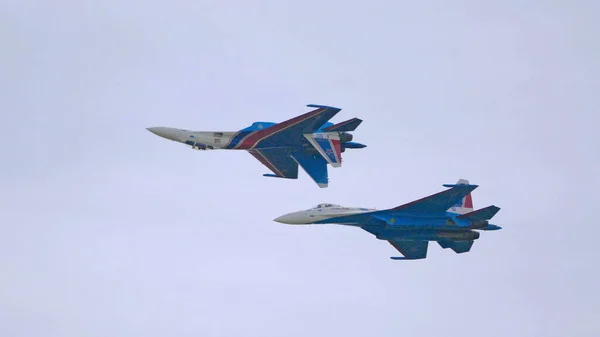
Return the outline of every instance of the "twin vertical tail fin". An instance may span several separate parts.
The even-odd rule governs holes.
[[[357,118],[354,118],[317,130],[317,132],[310,134],[304,134],[304,136],[309,142],[326,161],[329,164],[333,167],[340,167],[342,163],[342,153],[347,148],[362,148],[366,145],[351,142],[353,138],[353,136],[347,132],[354,131],[362,122],[362,120]]]
[[[456,204],[451,207],[448,211],[449,212],[459,214],[465,214],[474,211],[473,204],[471,193],[469,193],[464,197]],[[457,183],[457,185],[469,185],[469,181],[464,179],[459,179]]]
[[[500,208],[494,205],[488,206],[474,211],[471,192],[464,197],[455,205],[454,205],[446,211],[457,215],[452,220],[461,227],[467,227],[471,229],[484,230],[498,230],[502,228],[500,226],[489,224],[488,220],[492,219],[500,209]],[[469,184],[468,180],[460,179],[457,184],[458,185]],[[470,249],[470,245],[464,247],[466,252]],[[451,248],[459,253],[464,251],[458,251],[454,248]]]
[[[304,136],[326,161],[334,167],[340,167],[342,162],[340,134],[337,132],[328,132],[324,133],[320,133],[306,134]]]

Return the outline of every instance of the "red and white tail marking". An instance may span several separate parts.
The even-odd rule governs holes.
[[[463,214],[471,212],[474,210],[473,205],[473,203],[471,193],[469,193],[463,198],[462,198],[460,202],[453,206],[447,211],[450,212],[458,214]],[[459,179],[457,183],[457,184],[461,184],[468,185],[470,181],[463,179]]]
[[[332,167],[340,167],[342,163],[341,148],[341,144],[340,140],[339,133],[335,132],[330,132],[328,133],[321,133],[305,134],[304,136],[311,144]]]

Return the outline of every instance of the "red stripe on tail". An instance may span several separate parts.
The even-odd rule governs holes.
[[[465,198],[463,207],[466,208],[473,208],[473,204],[471,194],[470,192]]]

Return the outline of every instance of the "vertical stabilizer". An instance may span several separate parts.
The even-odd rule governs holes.
[[[335,132],[330,132],[326,133],[321,133],[305,134],[304,136],[326,161],[334,167],[340,167],[342,163],[341,149],[341,145],[339,133]]]
[[[449,212],[459,214],[463,214],[471,212],[474,210],[473,205],[473,203],[471,193],[469,193],[456,204],[451,207],[448,211]],[[465,179],[459,179],[457,183],[459,185],[469,185],[469,181]]]

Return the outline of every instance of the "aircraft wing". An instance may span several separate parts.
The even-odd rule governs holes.
[[[387,240],[389,243],[401,253],[402,253],[403,257],[391,257],[391,259],[396,260],[402,260],[425,259],[427,255],[428,247],[428,241],[422,240]],[[386,231],[385,224],[382,225],[372,224],[360,226],[362,229],[376,236],[380,235]]]
[[[403,260],[422,259],[426,258],[427,254],[428,246],[428,241],[413,241],[415,240],[407,241],[403,241],[389,240],[388,242],[401,253],[405,256],[403,257],[391,257],[392,259],[397,260]]]
[[[322,125],[338,113],[342,109],[332,107],[317,105],[309,105],[307,106],[318,108],[312,111],[261,130],[256,131],[250,134],[239,142],[235,147],[237,149],[245,149],[277,147],[284,145],[301,144],[304,139],[304,134],[312,133],[319,129]]]
[[[388,210],[386,211],[397,212],[408,212],[431,213],[439,213],[447,211],[451,207],[476,188],[479,186],[477,185],[444,185],[452,187],[449,189],[408,203]]]
[[[298,165],[290,156],[290,150],[285,148],[275,148],[271,149],[254,149],[247,151],[251,154],[274,173],[274,175],[266,174],[265,176],[286,178],[293,179],[297,179],[298,175]]]

